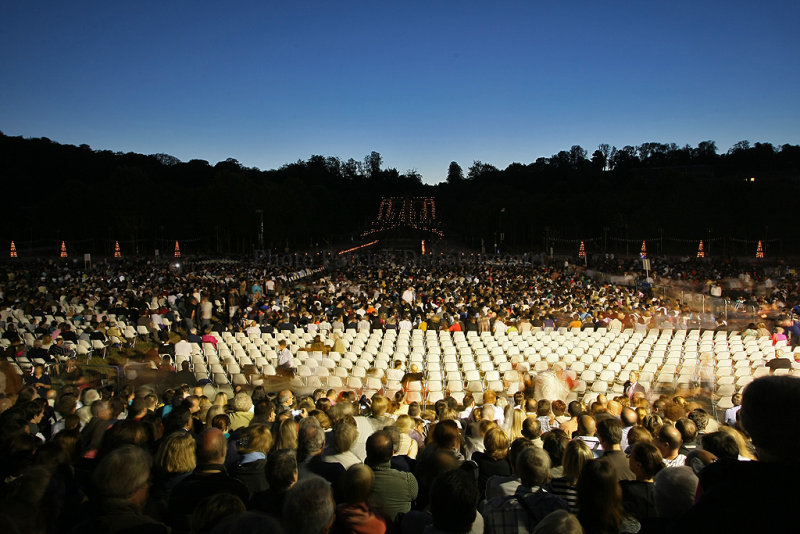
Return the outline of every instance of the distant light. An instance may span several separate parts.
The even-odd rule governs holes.
[[[180,263],[176,263],[174,266],[176,267],[174,268],[179,268],[181,267]]]
[[[751,182],[755,182],[756,180],[756,178],[754,177],[752,177],[748,180]]]

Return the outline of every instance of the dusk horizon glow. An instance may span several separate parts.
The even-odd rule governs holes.
[[[451,160],[467,169],[475,159],[503,168],[513,162],[526,164],[579,144],[591,154],[600,142],[620,147],[655,142],[695,145],[712,139],[722,153],[739,141],[800,144],[800,75],[795,67],[800,40],[793,26],[800,17],[800,4],[778,1],[759,4],[713,1],[698,4],[685,2],[648,6],[646,11],[617,1],[604,6],[582,1],[567,6],[513,1],[501,5],[415,2],[382,6],[364,2],[279,4],[247,2],[226,9],[214,4],[144,2],[126,6],[93,3],[77,6],[49,1],[8,6],[0,28],[4,82],[0,88],[0,130],[9,136],[46,137],[63,144],[88,144],[94,149],[148,154],[168,153],[184,161],[201,158],[213,164],[234,157],[244,166],[270,170],[316,154],[361,160],[373,150],[383,155],[384,167],[418,171],[426,184],[444,181]]]

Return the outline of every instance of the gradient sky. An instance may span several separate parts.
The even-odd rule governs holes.
[[[579,144],[591,153],[600,142],[620,146],[652,141],[694,145],[712,139],[723,152],[739,140],[800,144],[800,1],[680,1],[664,2],[527,0],[514,2],[410,1],[183,2],[73,2],[32,0],[5,3],[0,20],[0,127],[6,135],[49,138],[62,143],[91,145],[95,149],[171,154],[185,161],[198,157],[214,163],[232,156],[247,166],[269,169],[317,154],[360,159],[374,149],[382,154],[386,167],[417,170],[429,184],[444,180],[450,160],[466,168],[477,159],[503,168],[513,161],[527,163]]]

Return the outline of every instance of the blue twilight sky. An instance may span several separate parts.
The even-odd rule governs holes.
[[[444,180],[450,161],[458,161],[465,170],[477,159],[503,168],[513,161],[527,163],[579,143],[591,153],[602,142],[618,146],[653,141],[695,145],[702,140],[715,140],[722,153],[739,140],[800,144],[800,2],[716,0],[656,2],[606,1],[382,1],[208,2],[196,1],[30,1],[5,3],[0,20],[0,129],[7,135],[50,138],[61,143],[88,144],[97,149],[171,154],[185,161],[196,157],[214,163],[232,156],[247,166],[269,169],[317,154],[361,159],[373,149],[381,153],[387,167],[418,170],[429,184]]]

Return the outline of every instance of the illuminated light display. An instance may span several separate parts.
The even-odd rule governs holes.
[[[338,255],[341,255],[353,252],[376,244],[380,241],[378,240],[374,240],[374,241],[344,250],[338,252]]]
[[[360,235],[366,237],[376,233],[401,228],[405,228],[428,232],[438,237],[445,237],[436,216],[436,200],[431,197],[383,197],[380,202],[377,217],[371,224],[369,228]]]
[[[180,250],[178,241],[176,240],[175,244],[174,253],[174,257],[176,258],[180,258],[181,256],[181,252]]]
[[[421,254],[424,255],[426,254],[426,244],[424,239],[422,240],[421,241]]]
[[[10,258],[17,258],[17,252],[16,247],[14,241],[11,241],[10,248]]]
[[[700,240],[697,253],[697,258],[705,258],[704,246],[702,240]]]
[[[581,241],[580,244],[578,253],[578,257],[580,258],[584,258],[586,257],[585,246],[584,241]]]
[[[67,258],[68,256],[66,246],[64,241],[62,241],[60,249],[60,257],[63,258]]]
[[[760,239],[758,242],[757,248],[756,255],[755,254],[756,259],[762,259],[764,258],[764,254],[762,242]]]
[[[114,256],[114,258],[121,258],[121,254],[120,247],[118,241],[115,241]]]
[[[640,258],[644,259],[647,258],[646,243],[647,242],[643,241],[642,244],[640,252]]]

